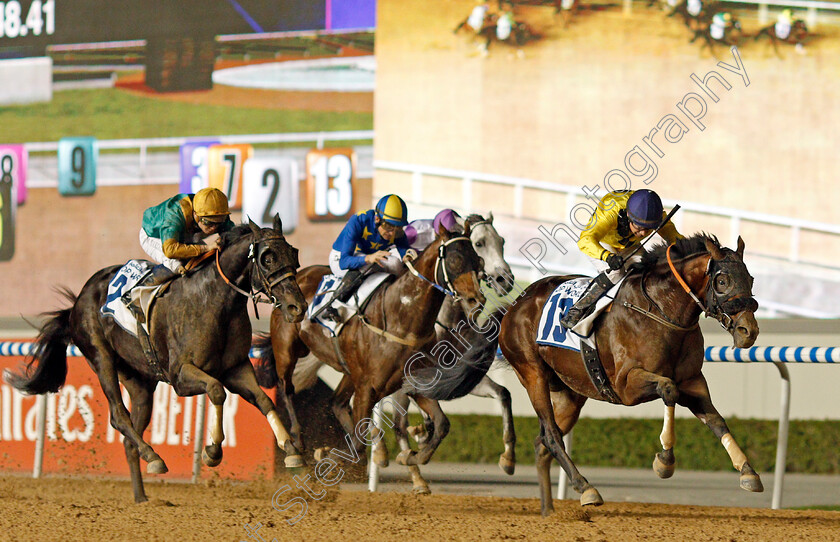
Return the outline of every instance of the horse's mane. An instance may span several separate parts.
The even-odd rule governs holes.
[[[231,245],[246,235],[252,233],[249,224],[240,224],[235,226],[230,230],[221,234],[220,239],[221,240],[220,247],[222,250]]]
[[[704,232],[700,232],[689,237],[677,240],[671,250],[671,256],[672,260],[684,258],[696,254],[704,253],[708,252],[705,246],[705,242],[709,239],[717,248],[722,248],[716,236]],[[661,263],[666,261],[666,252],[668,247],[668,243],[660,243],[653,246],[652,249],[643,253],[641,261],[631,266],[631,270],[644,271],[649,270]]]
[[[476,213],[472,213],[467,216],[464,220],[465,220],[465,224],[474,224],[480,222],[482,222],[486,220],[482,215]]]

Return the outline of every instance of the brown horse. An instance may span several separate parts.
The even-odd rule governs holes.
[[[157,363],[147,358],[138,338],[123,330],[113,319],[100,316],[100,309],[106,302],[109,284],[121,266],[112,266],[99,271],[90,278],[77,296],[68,291],[64,292],[73,306],[53,313],[41,330],[27,368],[23,374],[5,373],[6,380],[21,392],[37,394],[57,391],[65,382],[67,371],[66,349],[70,341],[79,348],[97,375],[110,407],[110,424],[125,436],[124,443],[136,503],[146,501],[138,457],[147,461],[147,473],[162,474],[168,470],[164,462],[142,436],[151,419],[153,393],[159,381],[169,382],[180,397],[206,393],[213,405],[210,428],[212,443],[204,448],[201,459],[209,466],[217,466],[222,458],[222,410],[227,388],[258,408],[268,419],[279,446],[287,451],[287,466],[302,464],[271,400],[258,385],[250,359],[251,325],[247,310],[248,296],[259,292],[271,300],[277,316],[292,322],[301,321],[306,304],[294,277],[298,262],[297,250],[285,241],[279,217],[275,217],[274,227],[261,229],[255,224],[237,226],[221,236],[221,247],[215,261],[171,282],[167,290],[155,303],[150,316],[149,333]],[[130,414],[123,402],[119,382],[126,386],[131,402]]]
[[[717,319],[733,335],[735,347],[749,347],[755,342],[759,329],[753,314],[758,306],[751,293],[753,280],[742,260],[744,244],[739,237],[737,252],[721,247],[715,238],[701,234],[679,241],[670,247],[660,246],[645,254],[637,269],[627,276],[609,311],[600,316],[593,330],[602,363],[609,383],[622,404],[630,406],[661,398],[666,405],[664,427],[660,438],[664,449],[654,459],[654,470],[662,478],[670,477],[674,470],[674,447],[673,417],[675,404],[686,406],[720,439],[740,477],[740,487],[750,491],[763,491],[761,481],[734,440],[724,420],[714,408],[706,381],[701,371],[704,358],[703,338],[697,322],[702,312]],[[583,505],[603,503],[600,494],[578,471],[563,447],[562,436],[572,430],[587,399],[607,400],[591,381],[578,353],[565,349],[537,345],[535,339],[543,305],[556,287],[571,277],[549,277],[533,283],[502,318],[499,342],[502,352],[526,389],[540,421],[541,429],[535,443],[543,515],[553,511],[549,470],[551,459],[557,459],[567,474]]]
[[[480,289],[479,273],[483,268],[483,262],[472,247],[468,226],[462,236],[453,237],[442,227],[437,238],[412,265],[416,273],[406,272],[386,288],[378,290],[368,303],[363,316],[356,316],[348,320],[335,345],[328,329],[307,319],[299,324],[287,322],[277,310],[272,313],[270,331],[274,367],[266,367],[267,357],[257,369],[261,384],[271,385],[272,369],[276,370],[278,391],[290,416],[290,430],[295,446],[302,449],[300,426],[291,401],[294,390],[292,376],[298,359],[311,354],[345,375],[335,391],[332,407],[348,436],[356,436],[353,444],[359,456],[364,456],[365,438],[359,434],[362,421],[370,418],[374,404],[401,388],[406,361],[435,339],[435,320],[447,294],[458,296],[467,313],[486,301]],[[325,266],[314,266],[303,269],[297,277],[306,299],[312,299],[321,280],[330,270]],[[437,403],[417,395],[415,402],[434,419],[443,423]],[[428,455],[410,459],[408,463],[429,461],[433,447]],[[353,401],[352,418],[348,408],[352,396]],[[447,432],[441,427],[440,440]]]
[[[796,19],[791,26],[788,34],[785,39],[781,39],[776,33],[776,23],[763,28],[754,36],[754,41],[758,40],[762,35],[766,35],[770,40],[776,54],[779,58],[783,58],[778,47],[778,42],[781,42],[796,45],[797,52],[804,53],[804,44],[813,35],[809,33],[806,23],[801,19]]]

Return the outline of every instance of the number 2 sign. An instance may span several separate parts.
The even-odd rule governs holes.
[[[307,214],[310,220],[344,220],[353,213],[355,200],[355,184],[356,156],[353,148],[337,148],[313,150],[308,153],[306,158]]]

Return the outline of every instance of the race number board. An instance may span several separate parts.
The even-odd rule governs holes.
[[[94,194],[96,189],[96,172],[98,156],[98,144],[95,137],[76,137],[74,138],[63,138],[59,141],[58,150],[58,187],[60,195],[69,196],[81,196]]]
[[[179,189],[180,193],[190,193],[195,194],[200,190],[209,186],[208,173],[208,150],[210,146],[219,144],[219,140],[203,140],[201,141],[189,141],[183,144],[180,148],[180,165],[181,177]]]
[[[207,156],[208,172],[208,186],[219,189],[227,195],[232,210],[242,210],[242,169],[245,162],[253,156],[253,147],[249,144],[243,144],[225,145],[210,145]]]
[[[356,156],[353,148],[335,148],[310,150],[306,159],[307,214],[310,220],[318,221],[345,220],[353,213],[355,200],[355,186]]]
[[[27,192],[26,179],[28,164],[28,152],[23,144],[0,144],[0,157],[3,161],[1,165],[0,174],[4,177],[11,175],[15,187],[17,205],[22,205],[26,200]],[[11,157],[8,159],[4,158],[7,156]]]
[[[0,149],[0,261],[8,261],[13,258],[15,247],[15,220],[18,197],[16,190],[19,181],[17,176],[20,171],[20,162],[17,154],[12,153],[7,146]]]
[[[298,223],[299,191],[299,169],[295,160],[288,158],[272,157],[274,158],[251,158],[243,166],[243,202],[242,206],[243,222],[249,218],[262,227],[271,227],[275,214],[279,214],[282,221],[284,233],[290,233],[294,231]]]

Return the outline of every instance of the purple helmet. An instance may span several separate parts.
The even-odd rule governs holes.
[[[440,226],[442,226],[447,230],[451,232],[457,230],[458,223],[456,218],[460,218],[460,215],[452,209],[444,209],[436,215],[433,221],[433,229],[436,234],[439,230]]]
[[[413,225],[409,224],[402,229],[409,245],[413,245],[417,238],[417,230]]]
[[[627,202],[627,214],[630,220],[638,226],[647,229],[655,228],[659,226],[662,220],[663,205],[659,196],[653,191],[646,189],[641,189],[634,192],[629,198]]]

